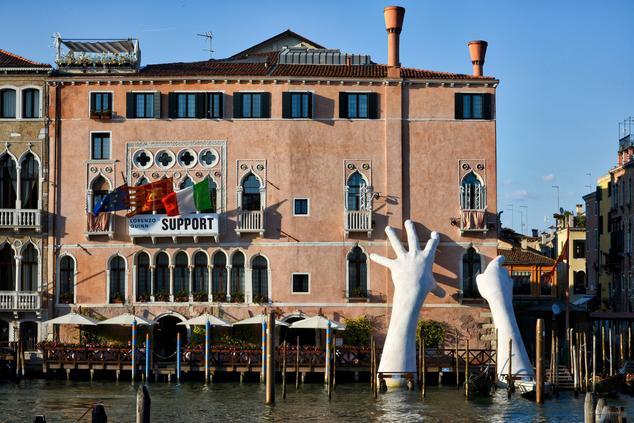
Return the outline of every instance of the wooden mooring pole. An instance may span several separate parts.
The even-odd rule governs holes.
[[[181,341],[180,332],[177,332],[176,347],[176,379],[177,383],[180,383],[181,363]]]
[[[544,386],[543,375],[544,377],[543,360],[543,352],[544,324],[544,320],[540,318],[541,319],[537,319],[536,326],[536,396],[536,401],[538,404],[542,404],[544,400],[544,391],[543,393]]]
[[[469,340],[467,337],[466,341],[465,358],[465,384],[464,382],[465,390],[465,396],[468,400],[469,398]]]
[[[268,315],[268,321],[266,327],[266,405],[275,405],[275,315],[273,311],[270,311]]]
[[[460,387],[459,386],[459,362],[460,364],[459,355],[459,333],[456,329],[455,342],[455,368],[456,386]]]
[[[592,340],[592,376],[591,380],[592,384],[592,392],[594,393],[596,392],[595,388],[596,374],[596,335],[593,331]]]
[[[131,329],[131,381],[133,382],[135,381],[136,367],[136,331],[137,329],[136,320],[134,320]]]
[[[204,374],[205,384],[207,384],[209,380],[209,360],[210,338],[210,323],[207,319],[205,326],[205,347],[204,370]]]
[[[300,359],[299,350],[300,352],[299,336],[297,336],[296,341],[296,349],[295,370],[295,384],[296,390],[299,389],[299,357]]]
[[[146,385],[142,385],[137,392],[136,415],[136,423],[150,423],[151,419],[151,399],[148,391]]]
[[[283,345],[283,349],[282,370],[282,395],[283,399],[286,399],[286,373],[287,361],[286,357],[287,349],[287,345],[286,341],[284,341]]]
[[[426,371],[425,348],[425,342],[424,333],[425,332],[421,331],[421,345],[422,349],[421,360],[421,382],[422,398],[425,398],[426,394]]]
[[[512,339],[513,338],[509,339],[509,346],[508,365],[507,386],[507,397],[510,398],[513,391],[513,384],[512,363],[512,350],[513,344]]]

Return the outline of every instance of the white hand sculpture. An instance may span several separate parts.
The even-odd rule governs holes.
[[[534,377],[534,372],[517,325],[512,303],[513,289],[513,283],[507,271],[502,265],[504,261],[504,256],[499,256],[491,261],[484,272],[476,277],[477,286],[480,293],[489,303],[494,325],[498,332],[498,347],[497,368],[498,378],[503,381],[508,374],[509,354],[509,340],[512,339],[512,374],[529,378]]]
[[[391,259],[375,254],[370,255],[371,260],[390,269],[394,288],[393,302],[391,318],[378,370],[381,373],[416,373],[416,328],[421,307],[428,293],[431,292],[440,297],[444,296],[444,291],[439,287],[434,279],[432,271],[435,253],[439,238],[437,232],[432,232],[424,250],[420,251],[418,238],[414,225],[410,220],[406,220],[404,225],[407,232],[409,251],[405,251],[393,228],[388,226],[385,230],[397,259]],[[396,377],[387,381],[397,385],[401,383]]]

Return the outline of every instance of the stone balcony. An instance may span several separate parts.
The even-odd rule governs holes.
[[[92,237],[101,236],[107,236],[112,239],[114,232],[114,215],[110,213],[101,213],[97,216],[93,216],[92,213],[87,213],[87,222],[85,234],[88,240]]]
[[[0,310],[5,311],[28,311],[39,310],[41,307],[41,294],[37,292],[1,291],[0,292]]]
[[[354,233],[363,232],[367,233],[368,238],[370,238],[372,231],[372,210],[369,209],[365,210],[345,210],[344,223],[344,231],[346,236],[349,236],[350,233]]]
[[[481,232],[486,233],[488,229],[486,218],[486,209],[462,209],[460,219],[460,228],[461,234],[467,232]]]
[[[243,233],[257,233],[261,236],[265,235],[264,234],[264,211],[262,210],[249,211],[243,210],[239,210],[237,216],[236,228],[236,232],[239,236]]]
[[[15,230],[26,229],[32,229],[39,232],[41,229],[41,216],[42,214],[40,210],[32,209],[0,209],[0,228],[10,228]]]

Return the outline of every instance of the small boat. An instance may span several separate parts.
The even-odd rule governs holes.
[[[624,374],[619,372],[611,376],[608,376],[596,382],[595,383],[595,391],[597,394],[608,395],[616,395],[621,389],[623,385],[624,381]]]
[[[485,366],[480,373],[470,376],[468,382],[469,390],[470,394],[476,395],[487,396],[491,396],[495,388],[495,376],[494,369],[490,366]]]

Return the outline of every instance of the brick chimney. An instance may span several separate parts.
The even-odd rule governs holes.
[[[473,76],[483,76],[483,68],[485,61],[486,51],[488,44],[486,41],[480,40],[475,40],[468,43],[469,50],[473,67]]]
[[[405,13],[405,8],[398,6],[389,6],[384,8],[384,16],[386,29],[388,33],[388,77],[400,77],[399,41]]]

